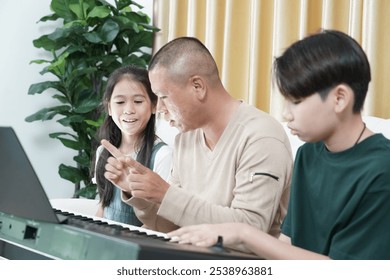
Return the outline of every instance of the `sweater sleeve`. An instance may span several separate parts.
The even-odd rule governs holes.
[[[195,190],[184,189],[178,183],[180,177],[173,175],[172,184],[165,196],[157,214],[167,219],[179,226],[206,223],[241,222],[250,224],[275,236],[280,233],[280,225],[286,213],[288,201],[292,167],[292,160],[291,151],[284,142],[270,137],[266,137],[253,142],[246,146],[240,154],[234,172],[225,176],[234,176],[234,185],[231,190],[223,184],[217,184],[219,195],[230,194],[232,198],[230,205],[220,205],[209,198],[198,195]]]

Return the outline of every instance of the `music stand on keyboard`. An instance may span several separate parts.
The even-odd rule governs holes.
[[[0,212],[9,214],[28,219],[52,223],[61,223],[67,218],[60,215],[56,215],[44,190],[13,128],[9,127],[0,127]]]

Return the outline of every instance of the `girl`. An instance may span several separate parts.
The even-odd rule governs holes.
[[[163,142],[155,133],[155,124],[156,120],[155,115],[157,100],[157,96],[152,92],[148,76],[147,70],[130,66],[125,66],[114,71],[109,78],[107,83],[107,87],[103,97],[103,107],[106,113],[105,119],[98,132],[99,139],[106,139],[121,151],[122,154],[133,158],[157,173],[163,178],[167,179],[170,172],[172,157],[172,149]],[[121,201],[121,190],[106,179],[104,175],[107,158],[111,156],[108,151],[101,146],[99,146],[96,152],[95,178],[100,198],[97,216],[124,223],[140,226],[143,225],[136,216],[133,207]]]

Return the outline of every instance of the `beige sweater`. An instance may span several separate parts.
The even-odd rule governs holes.
[[[204,223],[241,222],[250,224],[260,229],[276,236],[280,231],[280,225],[286,213],[289,195],[289,188],[293,164],[290,144],[283,128],[280,123],[270,116],[252,106],[242,103],[231,119],[213,151],[206,146],[202,130],[196,130],[180,134],[176,137],[174,150],[173,171],[169,180],[170,186],[160,206],[143,200],[134,198],[128,199],[122,196],[123,200],[135,207],[140,220],[149,228],[163,232],[167,232],[181,226]],[[262,173],[257,175],[252,173]]]

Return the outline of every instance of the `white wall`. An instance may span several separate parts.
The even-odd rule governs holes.
[[[44,93],[40,95],[28,96],[28,89],[31,84],[48,80],[49,76],[42,76],[38,73],[42,70],[43,65],[29,64],[31,60],[44,58],[45,52],[40,49],[36,49],[31,42],[37,38],[52,31],[46,23],[36,23],[40,18],[51,13],[50,8],[50,0],[26,1],[2,0],[0,11],[0,32],[1,36],[0,51],[0,126],[10,126],[14,128],[49,198],[65,198],[73,196],[73,184],[61,178],[58,174],[58,166],[62,163],[74,166],[72,150],[66,148],[57,140],[49,138],[48,133],[64,131],[62,126],[53,121],[26,123],[24,118],[45,107],[49,107],[57,104],[50,94]],[[136,2],[144,6],[143,11],[151,17],[153,0],[136,0]]]

